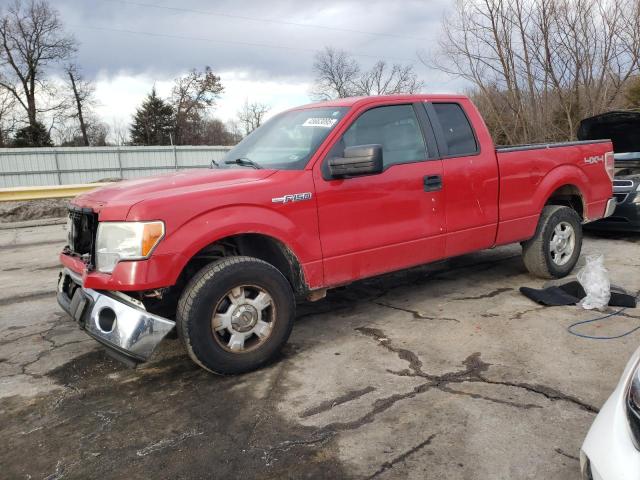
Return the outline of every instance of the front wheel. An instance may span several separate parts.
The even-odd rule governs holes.
[[[550,205],[543,208],[534,237],[527,241],[522,243],[524,264],[530,273],[543,278],[562,278],[570,273],[579,259],[582,242],[582,229],[581,220],[575,210],[565,206]]]
[[[264,261],[255,258],[238,256],[225,258],[204,267],[189,283],[180,298],[177,313],[177,323],[178,331],[190,357],[198,364],[211,372],[221,374],[236,374],[256,369],[271,360],[286,342],[290,334],[295,316],[295,301],[293,292],[289,283],[279,270]]]

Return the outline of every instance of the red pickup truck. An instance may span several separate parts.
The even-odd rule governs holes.
[[[229,151],[224,161],[208,170],[189,171],[117,183],[77,197],[70,206],[68,245],[60,256],[63,266],[58,285],[58,303],[90,334],[118,358],[131,364],[147,360],[161,340],[175,328],[193,361],[209,371],[226,374],[251,370],[270,360],[288,339],[295,316],[296,298],[321,299],[328,289],[372,276],[504,244],[522,242],[524,263],[531,273],[545,278],[566,276],[578,261],[582,239],[581,225],[610,215],[616,204],[612,197],[613,153],[610,141],[578,142],[496,148],[478,111],[466,97],[454,95],[404,95],[343,99],[299,107],[277,115]]]

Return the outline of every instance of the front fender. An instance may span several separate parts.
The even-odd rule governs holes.
[[[162,241],[154,255],[172,255],[175,259],[167,279],[174,284],[189,260],[205,247],[226,237],[248,233],[265,235],[275,239],[282,243],[295,255],[302,267],[309,285],[318,285],[322,284],[321,254],[317,223],[317,216],[315,212],[315,202],[301,202],[295,205],[276,205],[272,208],[243,204],[223,207],[212,210],[193,218],[176,229]]]

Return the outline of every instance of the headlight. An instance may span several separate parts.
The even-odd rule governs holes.
[[[106,273],[112,272],[118,262],[122,260],[140,260],[148,257],[164,235],[164,223],[160,221],[152,222],[101,222],[98,227],[96,243],[96,267],[98,271]]]
[[[633,372],[626,396],[626,406],[627,416],[631,431],[634,443],[637,449],[640,449],[640,370],[639,365],[636,365]]]

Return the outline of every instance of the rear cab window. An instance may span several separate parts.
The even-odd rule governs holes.
[[[445,152],[441,152],[442,156],[448,156],[455,157],[479,154],[478,144],[472,127],[461,105],[457,103],[431,103],[431,105],[442,134],[441,137],[444,142]]]

